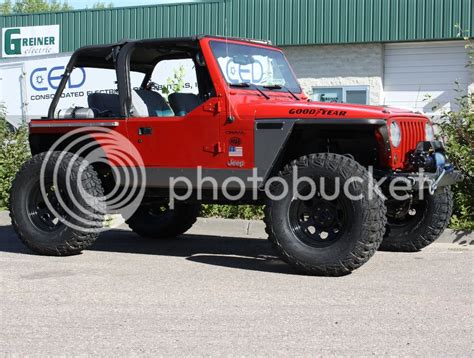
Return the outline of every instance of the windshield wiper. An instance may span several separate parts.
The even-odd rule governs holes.
[[[239,82],[241,83],[229,83],[229,86],[233,87],[248,88],[252,88],[256,90],[263,96],[268,100],[271,98],[261,90],[255,85],[251,83]]]
[[[293,98],[299,101],[300,100],[291,90],[284,86],[275,84],[276,85],[269,85],[263,86],[263,88],[270,89],[283,89],[289,93]]]

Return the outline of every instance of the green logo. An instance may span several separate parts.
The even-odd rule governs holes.
[[[4,48],[5,54],[8,55],[20,55],[21,53],[21,39],[19,38],[12,38],[12,35],[19,35],[21,32],[19,28],[12,28],[14,29],[9,29],[5,31]]]
[[[56,42],[56,35],[51,31],[52,26],[40,26],[36,27],[10,28],[3,30],[3,56],[31,56],[58,52],[58,45]]]

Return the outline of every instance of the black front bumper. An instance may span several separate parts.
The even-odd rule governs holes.
[[[388,177],[390,182],[399,178],[405,178],[412,184],[411,188],[413,191],[417,191],[427,189],[433,192],[440,188],[453,185],[463,180],[463,174],[458,170],[451,170],[453,171],[443,173],[443,171],[436,173],[424,173],[420,174],[414,173],[394,173]]]
[[[432,195],[437,189],[448,186],[453,185],[463,180],[463,176],[461,172],[457,170],[448,162],[442,142],[438,141],[432,141],[430,142],[424,141],[418,143],[416,148],[409,156],[409,160],[407,164],[411,172],[398,172],[392,173],[389,177],[389,182],[400,179],[396,178],[405,178],[411,185],[411,191],[428,190]]]

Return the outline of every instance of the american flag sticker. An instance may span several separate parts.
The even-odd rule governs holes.
[[[239,146],[230,146],[229,149],[229,156],[232,157],[242,157],[243,155],[243,147]]]

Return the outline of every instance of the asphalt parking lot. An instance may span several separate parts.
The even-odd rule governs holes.
[[[473,302],[474,293],[472,236],[462,239],[463,245],[437,243],[420,253],[410,254],[378,252],[368,263],[351,275],[339,278],[311,277],[297,275],[285,264],[276,259],[267,241],[249,231],[225,237],[216,237],[217,224],[206,223],[177,240],[155,241],[142,239],[126,229],[114,230],[103,234],[91,249],[78,256],[62,258],[35,256],[18,242],[4,213],[0,217],[0,355],[75,356],[79,355],[122,356],[144,355],[153,356],[284,356],[293,355],[302,356],[335,355],[352,356],[393,355],[472,356]]]

